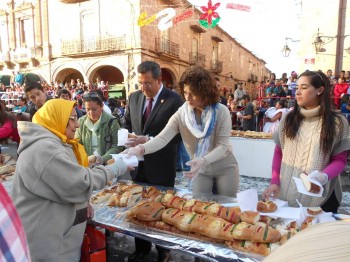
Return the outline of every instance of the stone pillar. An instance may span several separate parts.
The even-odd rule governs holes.
[[[43,54],[43,58],[50,60],[51,58],[51,46],[49,40],[49,26],[48,7],[48,0],[42,0],[41,3],[41,11],[42,17],[41,15],[42,23],[42,36]]]
[[[34,21],[35,39],[35,45],[38,46],[42,46],[42,25],[41,6],[41,0],[36,0],[34,14]]]
[[[16,34],[15,27],[16,29],[15,22],[15,13],[13,12],[15,8],[15,2],[14,0],[10,0],[8,3],[9,13],[8,19],[9,27],[9,48],[13,50],[16,48]]]

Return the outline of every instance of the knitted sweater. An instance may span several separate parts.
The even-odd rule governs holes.
[[[305,206],[321,206],[330,196],[334,189],[339,202],[341,202],[342,195],[339,176],[332,179],[324,186],[323,197],[314,197],[298,193],[297,189],[292,177],[299,177],[302,172],[309,173],[315,170],[322,170],[327,166],[330,161],[331,156],[350,149],[349,126],[347,121],[342,115],[341,118],[343,129],[337,128],[337,133],[334,138],[332,149],[325,155],[320,146],[320,137],[322,126],[322,119],[319,113],[320,106],[316,108],[308,110],[301,108],[301,114],[305,117],[300,126],[296,137],[292,140],[286,137],[285,130],[285,118],[283,118],[279,126],[279,130],[275,133],[274,138],[276,143],[282,150],[283,154],[280,175],[280,179],[281,199],[288,201],[289,206],[298,206],[296,198]],[[336,120],[339,127],[339,120]]]

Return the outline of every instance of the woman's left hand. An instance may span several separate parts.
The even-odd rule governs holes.
[[[308,175],[310,179],[313,179],[319,182],[322,186],[326,184],[328,181],[328,175],[320,171],[317,170],[310,172]]]
[[[190,171],[186,172],[183,172],[185,176],[185,177],[189,178],[193,178],[199,174],[200,172],[204,170],[205,164],[205,160],[202,156],[202,158],[196,158],[186,163],[186,165],[190,166],[191,167]]]
[[[126,154],[129,156],[133,155],[138,156],[142,156],[144,153],[144,147],[140,145],[139,145],[135,147],[128,148]]]

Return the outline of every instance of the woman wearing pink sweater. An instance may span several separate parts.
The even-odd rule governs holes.
[[[349,127],[347,120],[339,113],[332,110],[330,96],[330,83],[326,76],[321,72],[306,71],[298,78],[298,87],[296,93],[296,102],[293,110],[281,120],[278,130],[274,135],[274,139],[276,143],[272,166],[272,175],[271,184],[263,193],[263,198],[277,197],[288,202],[289,206],[298,206],[297,199],[306,207],[320,206],[324,211],[331,212],[336,212],[341,202],[342,194],[340,185],[339,176],[345,166],[347,158],[347,152],[350,148]],[[319,181],[324,188],[323,197],[315,197],[299,193],[292,178],[299,177],[301,173],[309,174],[310,177]]]

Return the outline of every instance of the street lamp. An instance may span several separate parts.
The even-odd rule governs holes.
[[[288,57],[291,51],[291,50],[288,45],[287,42],[287,40],[290,40],[292,42],[298,42],[301,40],[294,40],[291,38],[285,38],[286,44],[285,43],[284,47],[281,52],[283,53],[281,54],[285,57]]]
[[[344,32],[339,29],[338,30],[338,35],[334,36],[325,36],[319,33],[319,29],[318,28],[317,34],[315,40],[313,44],[315,48],[316,54],[326,51],[326,49],[322,47],[335,39],[337,39],[336,45],[335,62],[335,71],[339,73],[342,69],[343,63],[343,54],[344,50],[348,53],[350,54],[350,47],[346,49],[344,49],[344,39],[350,35],[343,35]]]
[[[285,57],[288,57],[291,51],[292,50],[288,47],[287,42],[284,46],[284,47],[281,52],[283,53],[281,54]]]
[[[326,36],[320,35],[319,31],[319,27],[318,30],[317,35],[313,44],[315,48],[316,54],[318,54],[320,52],[324,51],[323,46],[324,45],[329,43],[329,42],[333,41],[334,38],[338,38],[336,36],[334,37],[330,36]],[[325,40],[322,40],[323,39]]]

